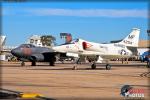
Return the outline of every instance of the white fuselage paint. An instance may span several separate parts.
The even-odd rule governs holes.
[[[91,42],[80,39],[77,39],[76,41],[69,44],[62,45],[54,47],[53,48],[56,52],[69,53],[71,53],[81,55],[94,55],[105,56],[109,55],[110,57],[110,55],[115,56],[131,56],[132,54],[132,52],[126,47],[138,47],[139,36],[140,34],[140,29],[136,28],[133,28],[130,34],[125,37],[121,42],[115,43],[103,44]]]
[[[103,55],[101,56],[106,55],[124,55],[128,56],[132,55],[132,52],[126,48],[126,46],[119,44],[115,43],[107,44],[102,44],[91,42],[86,41],[81,39],[78,39],[78,42],[76,42],[69,44],[62,45],[53,47],[53,49],[57,52],[67,53],[71,53],[81,55],[98,55],[100,56]],[[85,49],[84,50],[82,43],[85,42],[91,46],[89,47]]]

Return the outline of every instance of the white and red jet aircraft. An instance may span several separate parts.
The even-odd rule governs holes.
[[[110,43],[106,44],[90,42],[82,39],[78,39],[68,44],[65,44],[53,47],[52,50],[53,48],[56,52],[65,53],[66,53],[67,56],[72,56],[78,58],[83,55],[88,56],[94,55],[100,58],[113,56],[118,56],[116,57],[121,56],[121,57],[124,56],[129,57],[133,55],[133,52],[128,48],[131,47],[138,47],[138,43],[139,39],[140,29],[136,28],[133,28],[132,32],[120,42],[114,43]],[[94,69],[96,68],[96,64],[95,61],[94,61],[91,66],[92,69]],[[111,67],[111,65],[110,64],[106,64],[106,69],[110,69]]]

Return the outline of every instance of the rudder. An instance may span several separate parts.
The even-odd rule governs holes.
[[[122,44],[126,46],[133,47],[138,47],[139,37],[140,33],[140,29],[136,28],[133,28],[131,33],[119,43]]]

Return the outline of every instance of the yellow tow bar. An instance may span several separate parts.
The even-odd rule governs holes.
[[[43,97],[43,95],[34,93],[22,93],[21,95],[20,93],[20,98],[32,98]]]

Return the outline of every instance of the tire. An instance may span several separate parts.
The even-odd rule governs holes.
[[[92,69],[96,69],[96,64],[92,64],[91,67]]]
[[[111,65],[109,64],[106,65],[106,70],[110,70],[111,69]]]

